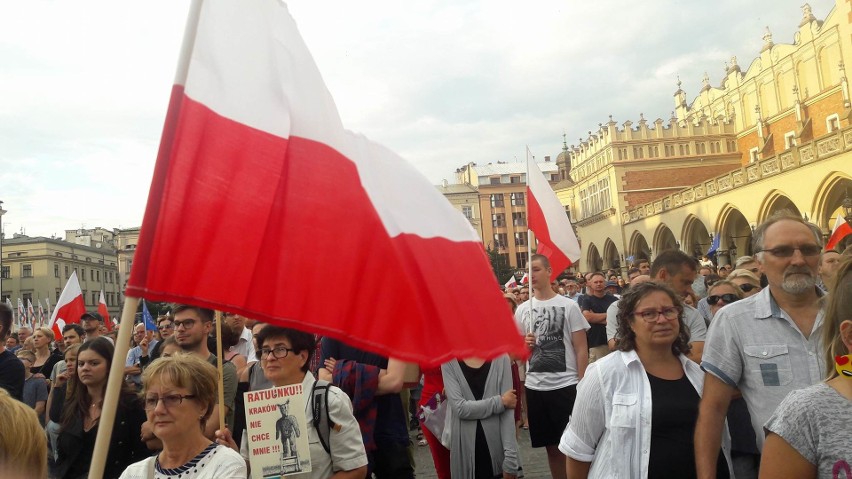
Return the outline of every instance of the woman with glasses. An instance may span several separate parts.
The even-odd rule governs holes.
[[[366,477],[368,462],[359,425],[353,414],[353,406],[348,396],[337,387],[329,385],[325,396],[329,423],[335,425],[328,431],[329,449],[327,453],[313,422],[312,400],[305,400],[305,409],[312,471],[305,479],[362,479]],[[312,397],[316,380],[312,373],[308,371],[310,359],[316,348],[315,335],[288,328],[266,325],[256,335],[261,365],[265,376],[276,387],[298,384]],[[217,432],[218,442],[239,450],[229,431],[225,429]]]
[[[64,402],[57,445],[58,460],[51,477],[74,479],[87,477],[94,449],[109,370],[113,358],[114,348],[111,342],[105,338],[96,338],[82,344],[77,352],[76,374],[70,378],[68,391],[74,392],[65,398],[64,390],[51,400]],[[147,455],[147,451],[139,436],[141,426],[145,419],[143,410],[135,393],[122,381],[122,389],[112,429],[103,478],[117,478],[128,465]]]
[[[559,448],[567,457],[568,478],[628,477],[633,478],[695,478],[696,474],[693,446],[693,435],[704,376],[699,366],[687,358],[690,337],[683,323],[683,307],[679,298],[668,286],[653,282],[646,282],[631,287],[619,302],[617,317],[618,327],[616,351],[602,359],[591,364],[579,384],[571,421],[563,434]],[[726,444],[718,456],[718,477],[730,478]]]
[[[226,478],[244,479],[248,476],[245,462],[239,454],[227,447],[215,443],[203,435],[205,425],[213,411],[217,393],[217,373],[215,367],[194,355],[179,353],[169,357],[162,357],[150,365],[143,374],[143,391],[144,409],[153,432],[162,442],[162,451],[156,455],[130,465],[121,476],[122,479],[171,478],[189,479]]]
[[[760,279],[756,274],[749,270],[745,269],[736,269],[728,276],[727,280],[735,284],[743,293],[743,297],[746,298],[758,294],[762,289],[760,285]]]
[[[835,283],[828,293],[821,341],[827,372],[826,380],[809,387],[791,392],[780,404],[765,425],[766,439],[760,466],[760,478],[852,478],[852,387],[852,259],[846,258],[841,264],[835,277]]]
[[[726,305],[743,299],[744,294],[737,284],[729,280],[721,280],[714,283],[708,290],[707,302],[711,312],[711,318],[714,317],[719,310]]]

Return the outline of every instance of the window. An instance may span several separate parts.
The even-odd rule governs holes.
[[[500,178],[498,177],[491,177],[490,180],[490,184],[493,185],[499,185],[500,183]]]
[[[752,163],[759,161],[759,148],[755,147],[756,148],[753,148],[749,151],[750,161]]]
[[[99,303],[99,296],[98,292],[93,292],[91,293],[91,297],[92,299],[91,304],[96,305]]]
[[[10,277],[10,266],[6,265],[8,266],[2,266],[2,270],[0,272],[0,276],[4,279],[9,279]]]
[[[59,265],[58,263],[54,263],[54,275],[56,278],[60,278],[60,270]]]
[[[86,272],[85,268],[81,268],[80,271],[80,279],[81,281],[85,281],[86,279]]]
[[[525,204],[524,192],[517,192],[516,193],[512,193],[510,194],[511,204],[513,206],[524,206]]]
[[[22,264],[21,267],[21,277],[24,278],[31,278],[33,274],[32,273],[32,265],[30,264]]]
[[[462,212],[465,217],[469,220],[473,220],[473,211],[471,206],[464,205],[463,207],[462,205]],[[110,282],[112,273],[111,272],[109,273],[110,277]]]
[[[679,145],[679,152],[681,156],[686,156],[690,154],[690,147],[688,143],[684,143]]]
[[[836,113],[826,118],[826,128],[828,133],[831,133],[839,129],[840,124],[839,123],[839,117]]]
[[[727,147],[729,152],[736,152],[737,150],[737,144],[735,140],[728,140],[727,143]]]
[[[600,202],[602,210],[611,208],[611,201],[608,182],[608,178],[604,178],[598,182],[598,193],[600,197]]]
[[[504,205],[504,201],[503,194],[491,194],[490,197],[491,207],[503,207]]]
[[[585,218],[591,215],[590,211],[591,211],[589,199],[589,194],[588,189],[581,189],[580,192],[580,197],[581,211],[580,218]]]
[[[526,213],[524,212],[514,212],[516,213],[512,213],[513,225],[516,226],[525,226],[527,225],[526,218]]]
[[[65,278],[67,279],[70,277],[69,266],[67,265],[64,266]]]
[[[505,227],[506,225],[505,218],[505,214],[501,213],[494,213],[496,214],[492,214],[492,226],[495,227]]]
[[[518,246],[525,246],[527,243],[527,234],[528,233],[525,232],[521,233],[514,233],[514,237],[515,245]]]
[[[664,146],[665,156],[667,157],[674,156],[675,152],[674,145],[668,145],[668,144]]]
[[[494,242],[495,248],[500,249],[504,249],[508,246],[507,233],[495,233],[494,236]],[[508,262],[508,257],[507,260]]]
[[[659,147],[655,145],[656,146],[651,147],[649,153],[649,157],[653,157],[654,158],[659,157]]]
[[[640,159],[644,158],[644,148],[640,146],[638,147],[634,147],[633,150],[633,155],[635,159]]]
[[[784,135],[785,147],[785,149],[789,149],[795,146],[796,146],[796,138],[795,131],[790,131]]]
[[[509,254],[507,253],[499,253],[497,256],[498,264],[503,265],[509,265]]]
[[[517,254],[516,252],[516,257],[517,267],[520,268],[526,268],[528,256],[528,253],[524,252],[518,252]]]
[[[33,293],[31,292],[27,293],[22,293],[22,300],[25,307],[27,307],[32,301],[32,299]]]
[[[513,184],[519,184],[521,183],[521,179],[520,176],[511,176],[510,179],[510,183]]]
[[[698,143],[697,146],[697,154],[706,154],[706,145],[703,143]]]

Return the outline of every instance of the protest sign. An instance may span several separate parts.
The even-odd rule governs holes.
[[[245,402],[249,455],[253,479],[271,479],[283,477],[292,474],[301,474],[311,471],[311,464],[305,406],[305,396],[302,384],[295,384],[287,386],[244,393]]]

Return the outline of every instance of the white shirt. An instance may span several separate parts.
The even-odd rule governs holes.
[[[244,327],[237,344],[231,347],[230,351],[239,353],[245,357],[248,364],[258,361],[254,344],[252,340],[252,333],[250,329]]]
[[[188,479],[211,479],[226,478],[233,479],[247,479],[246,463],[239,453],[225,446],[219,445],[214,449],[215,454],[211,453],[207,455],[197,464],[195,468],[183,473],[180,477]],[[147,479],[151,463],[155,461],[158,456],[152,456],[141,461],[134,463],[127,467],[119,479]],[[175,478],[178,476],[170,476],[155,472],[154,479],[168,479]]]
[[[579,383],[572,418],[562,436],[559,446],[561,452],[578,461],[592,463],[588,478],[647,478],[651,443],[652,400],[650,384],[643,366],[635,351],[616,351],[602,359],[590,364],[583,379]],[[700,367],[682,354],[680,360],[687,378],[698,393],[702,394],[704,374]],[[731,464],[729,452],[729,436],[726,425],[723,436],[723,448],[727,462]]]

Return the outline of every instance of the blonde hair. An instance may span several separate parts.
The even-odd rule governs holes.
[[[185,353],[179,353],[169,357],[161,357],[149,365],[143,373],[143,380],[144,388],[142,392],[143,396],[147,393],[147,388],[155,382],[167,383],[173,386],[188,389],[195,399],[206,406],[206,411],[200,422],[203,429],[212,412],[217,400],[217,371],[215,367],[194,355]]]
[[[760,287],[760,280],[755,274],[750,271],[746,269],[735,269],[727,276],[726,280],[732,280],[738,278],[744,278],[755,285]]]
[[[32,363],[35,363],[36,359],[36,355],[31,351],[22,349],[16,352],[16,356],[19,358],[24,358],[28,360]]]
[[[845,346],[840,335],[840,326],[843,321],[852,319],[852,257],[844,257],[837,271],[834,284],[826,298],[827,302],[826,310],[824,319],[822,345],[825,352],[825,363],[828,374],[827,380],[839,376],[834,366],[835,362],[835,356],[840,356],[852,353]]]
[[[55,339],[55,335],[51,328],[45,327],[39,327],[34,330],[33,333],[40,331],[41,332],[46,336],[47,336],[52,343]]]
[[[0,477],[22,477],[43,479],[47,477],[47,442],[45,433],[41,426],[34,410],[25,404],[12,398],[5,389],[0,388]]]

